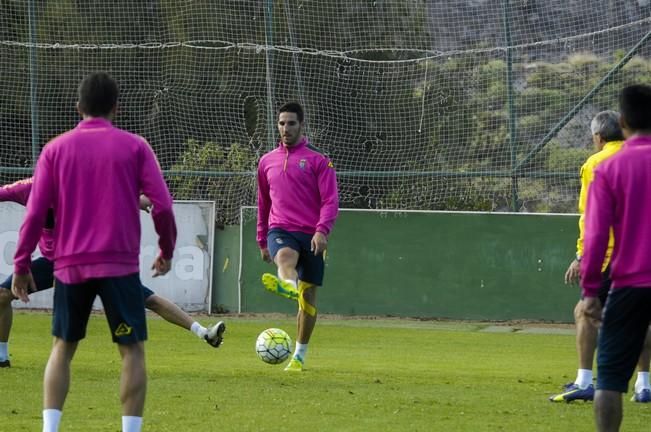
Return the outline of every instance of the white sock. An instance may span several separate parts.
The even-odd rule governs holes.
[[[58,432],[61,418],[62,414],[62,410],[52,409],[43,409],[43,432]]]
[[[130,416],[122,416],[122,432],[140,432],[142,428],[142,417]]]
[[[0,361],[8,360],[9,359],[8,348],[8,342],[0,342]]]
[[[298,289],[298,285],[296,280],[288,278],[283,278],[280,273],[280,270],[278,270],[278,278],[290,284],[296,289]]]
[[[649,379],[649,372],[638,372],[636,381],[635,386],[635,392],[639,392],[644,389],[651,389],[651,385]]]
[[[578,369],[577,377],[575,381],[579,388],[584,389],[591,385],[593,378],[593,374],[591,369]]]
[[[191,330],[194,334],[195,334],[201,339],[203,339],[207,332],[207,329],[197,322],[196,321],[192,323]]]
[[[307,352],[308,344],[303,344],[296,342],[295,347],[295,351],[293,355],[293,357],[298,357],[303,361],[305,361],[306,354]]]

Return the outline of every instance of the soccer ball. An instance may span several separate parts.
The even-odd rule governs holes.
[[[259,358],[265,362],[271,364],[277,364],[282,362],[287,359],[291,352],[291,346],[292,342],[290,337],[284,330],[276,328],[270,328],[265,330],[257,337],[256,344],[256,352]]]

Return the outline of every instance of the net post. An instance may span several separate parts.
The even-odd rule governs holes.
[[[29,57],[30,92],[31,136],[31,144],[32,166],[35,167],[39,154],[39,124],[37,74],[37,59],[36,48],[37,38],[36,15],[36,7],[35,0],[29,0],[28,5],[29,11],[28,15],[29,25],[29,36],[30,40]]]
[[[510,23],[510,4],[509,0],[503,0],[503,21],[504,35],[506,47],[507,72],[506,76],[507,84],[507,97],[509,124],[509,137],[510,159],[510,165],[513,172],[511,179],[511,205],[513,212],[517,211],[518,196],[517,183],[517,175],[514,170],[516,163],[517,127],[514,97],[513,62],[512,55],[512,41]]]

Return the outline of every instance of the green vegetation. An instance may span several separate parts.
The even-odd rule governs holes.
[[[447,16],[430,2],[378,1],[350,2],[343,1],[294,3],[275,1],[270,11],[259,2],[208,1],[112,2],[60,0],[36,3],[36,55],[38,141],[42,143],[76,124],[75,91],[82,74],[99,69],[108,70],[121,84],[119,125],[141,134],[149,140],[169,178],[175,198],[217,200],[222,224],[238,223],[240,206],[255,204],[254,168],[259,157],[274,146],[273,110],[288,99],[300,99],[307,107],[308,131],[315,145],[331,156],[340,175],[342,206],[358,208],[477,210],[506,210],[513,207],[514,191],[518,198],[515,208],[541,212],[575,212],[579,164],[590,152],[589,120],[598,111],[615,107],[617,90],[633,82],[651,82],[651,60],[635,56],[559,131],[545,138],[557,124],[623,57],[636,40],[636,26],[603,42],[582,35],[585,17],[561,26],[563,36],[577,36],[576,40],[553,42],[554,30],[530,28],[527,19],[542,19],[539,9],[523,10],[512,4],[514,43],[548,40],[544,46],[522,44],[513,49],[513,112],[509,111],[506,55],[503,46],[502,2],[473,2],[451,5]],[[29,28],[27,2],[5,2],[2,40],[10,42],[3,49],[3,87],[9,96],[0,101],[0,167],[32,167]],[[485,26],[476,34],[463,30],[475,26],[471,11],[485,11]],[[544,10],[558,10],[551,2]]]
[[[551,404],[546,398],[573,379],[576,365],[573,336],[566,331],[560,333],[548,328],[541,334],[514,331],[485,333],[486,324],[395,320],[322,320],[313,338],[306,371],[299,375],[287,375],[280,366],[268,366],[256,358],[253,345],[258,332],[275,325],[294,334],[292,317],[252,318],[228,318],[227,338],[221,348],[215,351],[190,333],[152,317],[149,321],[150,339],[147,344],[149,384],[144,431],[248,432],[310,429],[314,431],[522,431],[533,432],[566,430],[569,422],[576,432],[593,431],[592,404]],[[117,350],[110,341],[103,315],[91,317],[88,338],[81,343],[73,365],[73,382],[63,415],[62,431],[114,432],[119,429],[118,379],[119,365]],[[4,401],[0,409],[0,430],[33,431],[40,427],[43,370],[50,349],[49,314],[17,312],[11,344],[13,368],[0,370]],[[651,408],[626,401],[623,430],[644,430],[651,420]],[[214,322],[215,318],[197,317],[204,323]]]

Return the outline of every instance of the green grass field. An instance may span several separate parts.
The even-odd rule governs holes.
[[[215,351],[192,334],[151,316],[147,352],[149,384],[143,431],[342,431],[593,431],[592,403],[552,404],[546,398],[575,376],[574,336],[566,331],[486,331],[488,324],[394,320],[339,320],[331,318],[321,320],[313,337],[304,373],[286,374],[282,365],[272,366],[258,360],[253,350],[257,334],[268,327],[280,327],[295,335],[292,317],[245,318],[226,317],[228,327],[224,345]],[[73,365],[73,379],[60,430],[64,431],[116,432],[120,430],[120,410],[118,394],[119,359],[102,314],[91,318],[88,338],[81,343]],[[13,368],[0,370],[1,389],[0,431],[35,431],[41,428],[42,374],[51,343],[49,314],[16,312],[10,346]],[[651,421],[651,407],[626,401],[623,431],[646,431]],[[197,319],[207,325],[216,319],[202,316]]]

